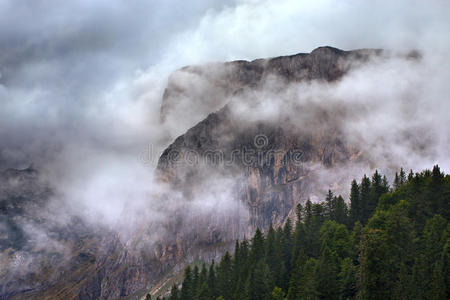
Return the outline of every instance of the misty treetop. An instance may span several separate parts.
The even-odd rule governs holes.
[[[436,165],[432,171],[426,170],[420,173],[406,175],[403,169],[395,176],[393,187],[389,187],[386,178],[377,171],[370,177],[364,176],[360,182],[352,180],[348,207],[342,196],[336,196],[329,190],[324,202],[314,203],[308,200],[304,205],[298,204],[295,226],[288,219],[283,227],[274,229],[271,225],[265,236],[258,228],[251,240],[236,242],[233,255],[227,252],[217,265],[213,262],[209,267],[186,267],[181,290],[174,284],[168,300],[206,300],[213,299],[232,300],[237,299],[253,300],[336,299],[450,299],[450,293],[450,227],[449,223],[450,175],[444,175]]]

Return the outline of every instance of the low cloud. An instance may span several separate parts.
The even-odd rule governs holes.
[[[346,139],[356,145],[368,155],[373,165],[334,171],[334,177],[317,171],[318,181],[340,177],[346,172],[356,177],[373,168],[397,168],[401,166],[418,170],[439,163],[446,171],[450,170],[449,153],[449,62],[450,40],[448,36],[450,3],[446,1],[339,1],[284,1],[248,0],[179,3],[171,1],[95,1],[83,1],[73,4],[45,1],[1,1],[0,9],[0,167],[25,167],[33,162],[49,177],[58,192],[52,200],[53,209],[67,215],[81,215],[87,222],[119,228],[125,236],[144,222],[163,224],[177,211],[184,211],[193,223],[197,216],[211,215],[219,226],[221,217],[214,214],[218,207],[221,212],[233,214],[241,205],[233,200],[229,178],[217,178],[216,189],[199,186],[189,203],[184,196],[154,182],[153,165],[142,160],[142,153],[152,146],[152,162],[177,137],[227,101],[232,101],[234,113],[246,121],[271,120],[275,122],[288,116],[294,126],[313,129],[322,124],[312,117],[318,111],[326,111],[338,121]],[[187,82],[197,100],[185,99],[183,117],[172,116],[162,125],[160,121],[160,105],[169,74],[181,66],[239,59],[253,59],[310,51],[324,44],[348,50],[359,48],[384,48],[399,52],[417,49],[423,54],[420,61],[393,59],[375,61],[350,73],[337,83],[303,83],[285,86],[275,78],[267,82],[266,88],[240,95],[224,95],[224,102],[211,103],[215,90],[200,78],[190,78]],[[165,237],[164,225],[155,225],[155,237]],[[169,193],[168,201],[162,204],[160,195]],[[240,210],[245,219],[247,212]]]

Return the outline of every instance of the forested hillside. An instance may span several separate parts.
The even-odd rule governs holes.
[[[324,202],[318,203],[306,202],[304,206],[298,205],[295,226],[288,219],[283,228],[274,229],[272,225],[265,235],[258,229],[250,241],[244,240],[236,243],[233,254],[226,253],[219,263],[186,268],[181,288],[173,285],[169,300],[245,299],[253,300],[270,299],[445,299],[450,297],[450,270],[449,266],[450,250],[449,227],[450,175],[444,175],[436,165],[432,171],[428,170],[415,174],[411,171],[407,176],[402,169],[396,176],[392,188],[379,172],[375,172],[371,178],[364,176],[359,183],[355,179],[351,184],[350,199],[348,207],[342,196],[335,196],[330,190]]]

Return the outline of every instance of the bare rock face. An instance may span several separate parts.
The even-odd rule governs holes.
[[[305,200],[313,189],[315,169],[336,166],[359,158],[359,151],[346,142],[340,130],[339,113],[334,111],[332,107],[328,110],[319,110],[310,107],[292,108],[302,110],[299,116],[307,114],[317,122],[318,126],[312,125],[313,130],[299,127],[280,116],[278,120],[249,122],[242,121],[242,116],[237,116],[233,108],[237,101],[243,101],[239,94],[244,95],[250,91],[263,90],[272,77],[283,86],[295,83],[317,81],[330,82],[337,81],[351,69],[367,62],[371,57],[382,55],[382,50],[365,50],[345,51],[330,47],[320,47],[308,54],[301,53],[296,55],[250,61],[240,61],[202,66],[186,67],[174,73],[171,77],[163,99],[161,114],[163,122],[173,115],[182,122],[186,102],[191,105],[197,101],[201,104],[194,105],[198,117],[207,112],[207,117],[180,136],[163,152],[158,163],[157,172],[160,180],[170,183],[174,189],[178,189],[188,196],[193,195],[197,184],[211,177],[220,176],[237,178],[234,188],[236,197],[248,210],[248,217],[239,223],[239,229],[233,230],[236,236],[227,236],[230,240],[251,234],[258,227],[265,229],[270,223],[281,225],[289,216],[293,216],[295,204]],[[205,94],[191,86],[198,87],[199,81],[206,90]]]

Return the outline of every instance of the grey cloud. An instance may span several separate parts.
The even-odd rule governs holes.
[[[179,122],[175,119],[164,127],[159,124],[160,103],[167,76],[175,69],[185,65],[236,59],[250,59],[310,51],[318,46],[329,45],[349,50],[356,48],[386,48],[397,50],[416,48],[426,52],[427,58],[439,60],[449,51],[448,31],[450,20],[446,14],[450,5],[448,1],[338,1],[270,1],[266,0],[232,1],[83,1],[73,2],[49,1],[11,1],[0,1],[0,141],[0,169],[9,166],[22,167],[34,162],[47,169],[73,199],[81,198],[87,206],[93,198],[100,198],[99,204],[105,204],[110,194],[97,191],[117,187],[124,175],[129,177],[126,181],[135,192],[131,197],[144,199],[151,186],[147,187],[151,177],[151,169],[139,163],[139,156],[149,143],[155,146],[155,156],[178,134],[182,134],[195,119]],[[92,205],[92,210],[116,219],[128,198],[114,200],[108,209],[103,211],[104,205]],[[433,91],[433,97],[446,99],[448,92],[439,82],[427,84]],[[194,103],[189,109],[196,118],[204,110],[201,103]],[[364,92],[368,82],[357,77],[353,83]],[[342,94],[352,91],[352,83],[348,83]],[[391,115],[379,114],[386,121],[392,121]],[[444,111],[432,111],[442,120]],[[445,143],[444,139],[437,139],[440,150]],[[433,78],[434,74],[426,73],[424,78]],[[445,79],[448,73],[443,72],[438,75]],[[134,178],[142,179],[132,184]],[[81,195],[73,190],[84,191]]]

